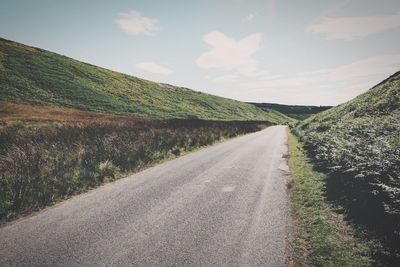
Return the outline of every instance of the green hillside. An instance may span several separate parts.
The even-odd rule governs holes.
[[[52,104],[81,109],[116,114],[121,114],[161,118],[193,118],[223,120],[269,120],[273,122],[278,122],[256,107],[242,102],[198,92],[180,87],[148,81],[84,63],[44,50],[27,46],[0,38],[0,99],[28,101],[34,103]]]
[[[288,116],[280,112],[273,109],[262,109],[267,115],[268,121],[269,121],[276,124],[281,124],[294,125],[297,121],[297,119]]]
[[[316,106],[294,105],[288,105],[272,103],[258,103],[250,102],[248,103],[256,106],[264,110],[274,110],[286,115],[292,118],[299,120],[303,120],[313,115],[326,110],[332,108],[331,106]]]
[[[400,263],[400,191],[400,72],[397,72],[365,93],[348,102],[313,116],[297,125],[296,131],[304,142],[309,151],[316,161],[318,166],[330,172],[330,177],[327,183],[327,196],[344,208],[351,219],[365,225],[380,235],[391,251],[381,257],[386,258],[388,253],[390,259],[385,264]]]

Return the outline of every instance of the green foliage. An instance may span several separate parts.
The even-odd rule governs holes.
[[[273,110],[283,114],[295,120],[303,120],[313,115],[318,113],[329,109],[333,107],[329,106],[314,106],[292,105],[288,105],[269,103],[253,103],[251,102],[249,103],[266,111],[269,110]]]
[[[149,81],[126,75],[84,63],[50,52],[9,41],[0,38],[0,99],[7,100],[15,100],[51,104],[87,110],[116,114],[132,115],[157,118],[193,118],[219,120],[268,120],[268,114],[252,105],[229,99],[198,92],[184,88]]]
[[[163,160],[177,156],[182,152],[208,145],[219,140],[259,130],[270,123],[253,121],[238,121],[222,122],[195,120],[143,120],[130,122],[56,123],[52,123],[39,127],[27,126],[23,124],[16,124],[0,129],[0,221],[6,220],[16,215],[38,209],[63,197],[79,193],[104,182],[113,180]]]
[[[400,131],[400,71],[360,96],[346,103],[316,115],[298,124],[296,128],[297,133],[305,143],[307,149],[315,160],[317,165],[330,173],[328,181],[327,196],[344,208],[350,218],[356,222],[364,225],[370,230],[378,234],[389,251],[375,256],[387,264],[400,264]]]
[[[302,146],[293,135],[289,135],[289,145],[290,155],[289,164],[293,178],[291,182],[292,188],[292,201],[296,218],[298,222],[298,230],[295,236],[294,253],[295,266],[370,266],[370,261],[368,257],[368,246],[354,237],[354,232],[332,208],[325,200],[324,195],[326,180],[326,176],[322,173],[314,171],[313,168],[303,150]]]
[[[267,114],[268,120],[269,121],[275,124],[284,124],[289,125],[291,126],[295,124],[297,120],[290,117],[273,109],[264,109],[264,112]]]

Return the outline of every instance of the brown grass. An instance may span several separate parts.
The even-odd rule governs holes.
[[[36,105],[24,102],[17,102],[0,100],[0,123],[4,125],[17,121],[23,121],[27,122],[32,121],[77,122],[124,122],[145,121],[149,119],[131,116],[113,115],[96,112],[87,111],[73,108],[69,108],[52,105]]]
[[[259,121],[209,121],[193,119],[187,120],[177,119],[161,120],[122,116],[116,116],[46,105],[37,106],[25,103],[5,102],[1,100],[0,111],[1,121],[0,134],[0,222],[8,220],[22,214],[30,212],[55,202],[65,197],[79,193],[108,181],[111,181],[164,160],[178,156],[184,152],[208,145],[220,140],[260,130],[266,127],[271,123]]]

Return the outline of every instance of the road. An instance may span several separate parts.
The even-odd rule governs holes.
[[[285,266],[289,215],[287,181],[289,176],[285,156],[287,152],[287,128],[283,126],[273,126],[262,131],[235,138],[186,155],[72,198],[38,213],[9,224],[0,228],[0,266]]]

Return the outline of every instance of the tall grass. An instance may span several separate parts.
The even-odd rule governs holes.
[[[290,153],[289,165],[293,177],[291,181],[292,188],[292,192],[291,196],[295,220],[297,223],[294,242],[294,256],[295,266],[371,266],[371,262],[369,256],[371,245],[361,240],[354,237],[355,232],[343,219],[343,217],[336,213],[331,205],[325,201],[326,175],[320,172],[315,171],[306,154],[302,145],[293,134],[289,134],[288,144]]]
[[[116,179],[129,172],[135,171],[167,158],[178,156],[183,151],[188,151],[203,146],[211,144],[216,141],[259,130],[269,124],[265,122],[252,122],[244,121],[219,122],[196,120],[146,120],[148,121],[118,122],[69,123],[54,123],[38,128],[26,127],[22,124],[6,127],[0,130],[0,220],[4,221],[22,213],[28,212],[45,206],[63,197],[79,193],[104,182]]]
[[[373,256],[377,261],[386,266],[400,266],[400,73],[399,71],[365,93],[348,102],[316,115],[298,124],[295,129],[296,133],[304,143],[306,149],[318,168],[328,174],[326,192],[328,199],[341,209],[349,220],[363,227],[370,233],[370,237],[379,239],[383,247],[380,251],[376,251]]]

